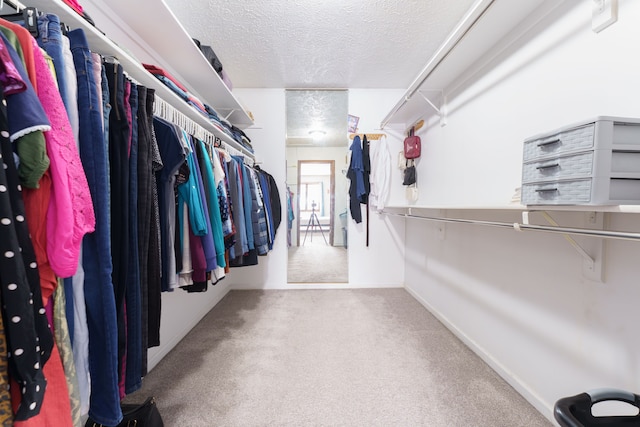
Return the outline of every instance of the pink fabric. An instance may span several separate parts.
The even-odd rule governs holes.
[[[47,252],[51,267],[58,277],[64,278],[73,276],[77,270],[81,245],[84,234],[95,231],[95,215],[87,181],[75,142],[73,132],[57,86],[46,61],[37,44],[36,40],[32,38],[37,80],[37,94],[51,123],[52,130],[44,133],[48,155],[51,161],[50,168],[52,183],[52,191],[47,213]]]
[[[63,0],[63,2],[70,6],[73,9],[82,16],[83,12],[84,12],[82,6],[75,0]]]

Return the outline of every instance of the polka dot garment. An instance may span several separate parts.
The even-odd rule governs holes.
[[[8,359],[6,337],[3,319],[0,315],[0,426],[9,426],[13,425],[13,413],[10,392],[9,393],[10,382],[8,374]]]
[[[39,413],[47,383],[42,371],[42,366],[50,356],[53,340],[42,303],[38,270],[34,252],[28,232],[18,175],[13,159],[12,147],[8,139],[6,112],[3,99],[0,105],[0,190],[0,294],[2,298],[2,312],[7,340],[9,361],[9,374],[20,386],[21,402],[15,414],[15,420],[25,420]]]

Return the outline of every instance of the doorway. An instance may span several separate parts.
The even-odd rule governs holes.
[[[334,219],[335,193],[335,160],[298,160],[298,186],[299,196],[297,205],[298,211],[298,223],[297,246],[304,246],[308,242],[313,244],[314,238],[318,244],[322,242],[334,247],[335,223]]]
[[[291,207],[288,226],[288,283],[348,283],[348,261],[346,243],[346,226],[342,224],[348,204],[348,181],[345,174],[348,149],[348,92],[344,90],[286,90],[287,136],[286,150],[288,201]]]

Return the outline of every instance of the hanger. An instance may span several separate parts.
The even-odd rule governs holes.
[[[61,32],[62,30],[63,35],[67,36],[69,31],[70,31],[70,27],[63,22],[60,22]]]
[[[4,19],[11,22],[22,22],[22,24],[31,34],[35,38],[39,37],[38,24],[38,10],[33,7],[27,7],[20,12],[1,16]],[[18,10],[17,6],[14,7]]]
[[[424,126],[424,120],[419,120],[408,129],[406,133],[408,134],[412,129],[414,133],[416,132]]]
[[[374,140],[378,140],[382,138],[382,137],[386,137],[386,133],[363,133],[359,134],[353,133],[349,135],[349,139],[352,140],[357,136],[360,136],[362,139],[365,135],[369,141]]]

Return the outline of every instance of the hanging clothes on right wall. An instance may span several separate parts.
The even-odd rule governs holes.
[[[356,134],[350,147],[351,155],[347,177],[350,181],[349,193],[350,199],[350,207],[351,217],[358,223],[362,223],[362,215],[360,205],[362,203],[367,203],[368,199],[368,191],[367,187],[369,182],[368,176],[370,168],[370,163],[368,153],[368,146],[366,149],[366,160],[361,138]],[[365,160],[368,162],[366,166]]]

